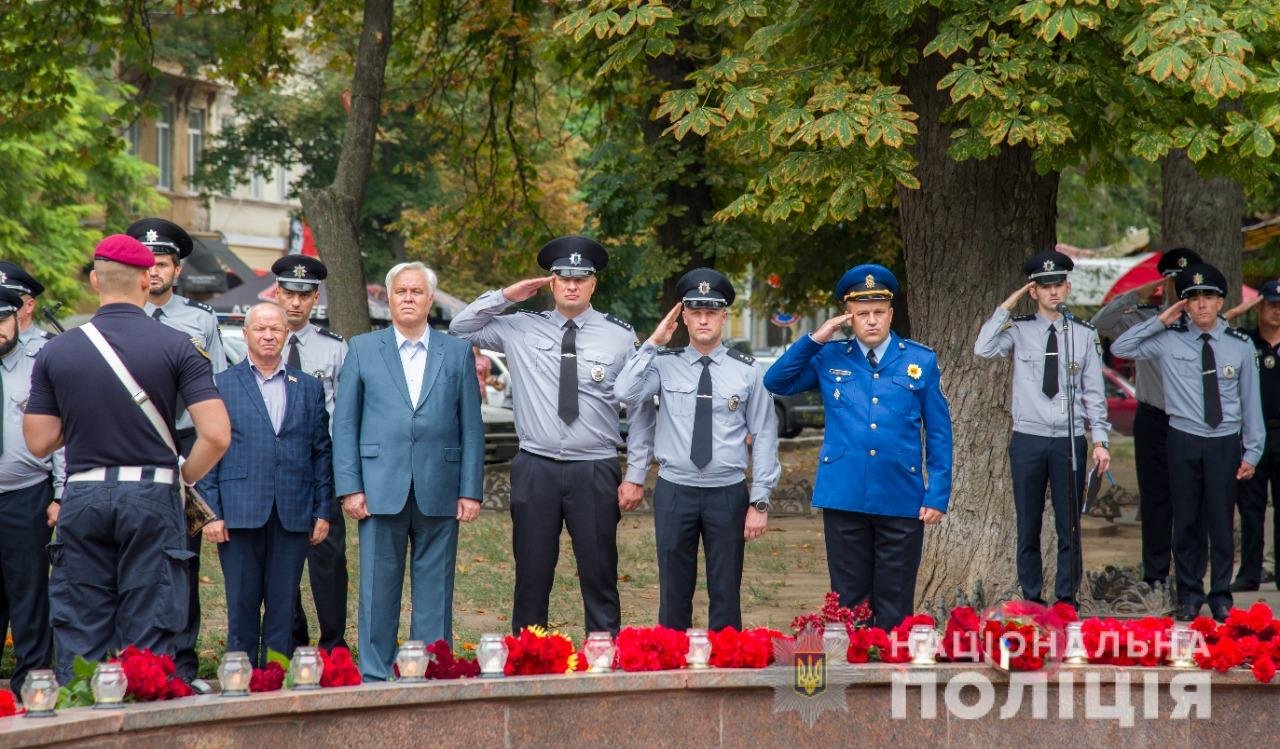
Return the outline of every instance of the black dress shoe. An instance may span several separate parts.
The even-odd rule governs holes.
[[[1229,587],[1230,592],[1251,592],[1259,590],[1260,584],[1256,582],[1248,582],[1236,580]]]
[[[1219,622],[1225,622],[1228,616],[1230,608],[1227,604],[1220,604],[1211,607],[1212,615],[1215,620]]]
[[[1175,616],[1176,620],[1185,622],[1195,620],[1199,614],[1200,606],[1189,604],[1180,604],[1177,608]]]

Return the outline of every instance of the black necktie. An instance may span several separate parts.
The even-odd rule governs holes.
[[[870,367],[874,370],[878,365],[878,359],[875,353],[874,349],[868,349],[866,356]]]
[[[1210,343],[1211,334],[1205,333],[1200,336],[1203,342],[1201,355],[1202,359],[1202,372],[1204,403],[1204,417],[1207,424],[1212,428],[1218,426],[1222,420],[1222,412],[1217,373],[1216,359]]]
[[[163,313],[163,309],[158,307],[152,312],[153,319],[159,320]]]
[[[558,413],[564,424],[571,424],[579,417],[578,388],[578,371],[576,359],[576,340],[577,324],[571,320],[566,325],[566,329],[562,339],[558,401]]]
[[[4,395],[3,372],[3,364],[0,362],[0,409],[4,408],[6,403]],[[3,411],[0,411],[0,455],[2,455],[4,451],[4,438]]]
[[[1053,398],[1059,393],[1059,369],[1058,342],[1054,327],[1050,324],[1048,332],[1043,369],[1042,389],[1047,398]]]
[[[299,347],[300,343],[295,333],[289,338],[290,349],[287,360],[287,366],[296,369],[301,369]]]
[[[709,366],[712,362],[711,357],[703,355],[699,361],[703,368],[698,384],[692,442],[690,452],[691,461],[700,469],[704,467],[710,462],[712,454],[712,382]]]

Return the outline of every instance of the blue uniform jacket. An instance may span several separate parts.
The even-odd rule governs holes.
[[[229,529],[264,527],[274,505],[282,526],[290,532],[311,532],[315,519],[329,519],[332,493],[332,455],[323,388],[319,380],[296,369],[286,368],[286,413],[279,433],[275,433],[248,358],[214,377],[229,415],[233,435],[228,451],[198,485],[198,489]]]
[[[940,387],[940,374],[934,353],[923,345],[893,334],[882,360],[874,373],[854,340],[835,340],[821,345],[807,335],[798,340],[768,369],[763,384],[774,394],[789,395],[819,388],[825,408],[825,437],[818,464],[813,499],[813,507],[891,516],[917,517],[922,506],[946,512],[952,483],[952,431],[949,407]],[[921,429],[924,433],[922,457]]]

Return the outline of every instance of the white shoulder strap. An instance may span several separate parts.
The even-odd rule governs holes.
[[[131,374],[115,351],[91,321],[79,327],[85,334],[109,366],[156,431],[171,451],[178,455],[174,440],[159,411],[146,392]]]

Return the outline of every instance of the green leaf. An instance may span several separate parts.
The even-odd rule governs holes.
[[[1192,85],[1217,99],[1223,98],[1228,92],[1237,93],[1243,92],[1249,84],[1256,80],[1256,76],[1242,63],[1225,55],[1213,55],[1199,64],[1192,80]]]
[[[290,659],[282,653],[269,648],[267,649],[267,663],[276,663],[282,667],[287,674],[290,666]]]
[[[666,116],[670,120],[674,122],[698,106],[700,98],[695,88],[664,91],[660,98],[660,105],[654,116],[654,120]]]
[[[1185,81],[1191,73],[1192,67],[1192,58],[1181,46],[1175,44],[1163,48],[1153,53],[1140,62],[1137,68],[1138,74],[1149,74],[1156,82],[1162,82],[1171,76],[1180,81]]]
[[[765,104],[768,100],[769,90],[761,86],[750,86],[742,88],[730,87],[723,97],[721,103],[721,108],[726,119],[731,120],[736,116],[740,116],[745,119],[753,119],[756,113],[756,104]]]
[[[72,670],[75,678],[87,681],[91,679],[99,663],[88,660],[77,654],[73,659],[73,666]]]
[[[1251,139],[1252,150],[1258,157],[1265,158],[1270,157],[1275,150],[1275,141],[1271,133],[1266,128],[1258,127],[1254,129]]]

